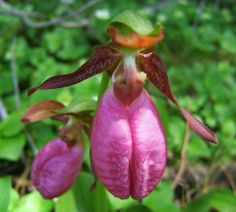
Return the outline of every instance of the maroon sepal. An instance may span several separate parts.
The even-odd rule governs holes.
[[[26,123],[30,123],[39,121],[43,119],[50,118],[54,117],[58,115],[55,111],[59,109],[65,108],[63,107],[65,106],[61,103],[53,100],[48,100],[46,101],[40,102],[36,104],[31,105],[24,114],[21,120],[22,122]]]
[[[184,117],[191,128],[197,135],[208,141],[213,143],[217,143],[217,139],[215,135],[208,127],[198,120],[190,113],[180,106],[176,100],[171,90],[165,66],[159,56],[154,54],[155,53],[150,53],[146,54],[138,54],[137,59],[139,64],[140,70],[144,71],[147,75],[148,79],[170,100],[178,107]]]
[[[113,48],[112,48],[108,46],[99,47],[96,51],[82,66],[72,73],[68,74],[54,76],[49,78],[40,85],[36,87],[32,88],[28,91],[28,95],[32,95],[35,91],[43,89],[51,89],[63,87],[75,84],[80,82],[92,76],[110,68],[113,64],[118,62],[121,58],[121,57],[120,53]]]

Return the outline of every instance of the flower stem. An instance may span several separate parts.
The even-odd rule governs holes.
[[[97,103],[96,112],[98,108],[98,106],[100,101],[108,86],[110,79],[109,75],[105,72],[103,72],[100,86],[98,93]],[[99,185],[97,189],[98,189],[100,193],[103,192],[105,192],[105,189],[103,185],[99,182],[98,181]],[[98,196],[99,200],[101,199]],[[102,202],[101,200],[100,202]]]
[[[107,88],[109,83],[109,75],[105,72],[103,72],[103,73],[100,86],[97,99],[97,108],[98,106],[98,105],[100,101],[100,100]]]

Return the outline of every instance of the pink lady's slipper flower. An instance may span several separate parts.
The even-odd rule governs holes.
[[[90,114],[85,115],[85,111],[80,107],[75,108],[71,106],[67,108],[61,103],[53,100],[48,100],[33,105],[26,111],[21,120],[25,123],[31,123],[39,121],[46,118],[52,118],[59,121],[62,121],[65,125],[60,127],[59,134],[60,138],[56,138],[46,144],[37,154],[32,166],[31,175],[32,183],[44,198],[50,199],[61,195],[67,191],[72,185],[81,167],[84,151],[84,145],[82,133],[83,128],[85,132],[90,133],[88,128],[90,120]],[[75,119],[80,114],[79,111],[83,113],[83,118]],[[89,108],[85,108],[86,112]]]
[[[164,131],[160,120],[158,112],[151,98],[143,88],[143,84],[145,79],[145,75],[137,71],[134,56],[130,55],[124,59],[123,68],[121,65],[120,73],[113,77],[114,80],[113,87],[106,91],[99,105],[98,110],[93,125],[93,130],[91,136],[91,155],[95,174],[97,178],[101,180],[107,189],[114,195],[122,199],[127,198],[131,195],[135,199],[139,199],[150,193],[155,187],[160,180],[166,164],[166,148]]]
[[[40,150],[35,159],[32,166],[31,179],[33,184],[41,194],[44,198],[48,198],[50,199],[58,196],[66,192],[72,185],[75,180],[78,173],[81,167],[84,149],[76,145],[69,146],[59,138],[55,138],[55,139],[51,141],[44,147]]]
[[[37,90],[59,88],[75,84],[105,70],[112,76],[112,86],[105,93],[101,100],[93,123],[93,127],[91,135],[91,156],[95,177],[101,180],[104,185],[112,194],[121,198],[127,198],[130,196],[135,199],[139,199],[149,194],[155,187],[159,181],[163,173],[166,163],[166,154],[165,137],[161,122],[156,108],[149,95],[143,87],[145,82],[146,77],[173,103],[175,104],[186,120],[191,129],[199,136],[208,141],[213,143],[217,142],[216,136],[208,127],[198,120],[178,103],[171,90],[165,66],[161,59],[154,51],[154,45],[160,42],[164,37],[163,29],[159,26],[153,27],[149,21],[136,14],[129,11],[126,11],[114,18],[107,30],[111,40],[109,44],[95,47],[95,52],[82,66],[72,73],[51,77],[45,81],[40,85],[29,90],[29,96]]]

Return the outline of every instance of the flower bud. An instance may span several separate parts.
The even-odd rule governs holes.
[[[62,194],[68,190],[72,185],[76,178],[77,174],[80,169],[82,162],[82,160],[84,149],[76,145],[70,146],[70,147],[65,143],[61,140],[59,138],[55,138],[55,139],[51,141],[44,147],[40,150],[35,159],[33,163],[32,168],[31,179],[33,184],[41,194],[45,198],[50,199],[58,196]]]
[[[164,170],[166,163],[166,148],[164,131],[157,111],[153,102],[147,92],[143,89],[140,95],[127,106],[114,94],[113,89],[109,89],[104,95],[99,105],[98,110],[93,125],[93,130],[91,136],[91,154],[95,175],[113,195],[123,199],[127,198],[131,195],[135,199],[139,199],[149,194],[159,182]]]

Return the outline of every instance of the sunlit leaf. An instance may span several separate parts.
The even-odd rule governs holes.
[[[6,119],[2,122],[0,122],[0,135],[4,136],[5,137],[15,136],[17,134],[24,128],[24,125],[20,122],[20,118],[22,114],[17,112],[18,113],[13,113],[10,115],[9,115],[7,119]]]
[[[77,209],[77,208],[74,195],[72,191],[73,190],[70,190],[63,195],[59,197],[58,198],[56,202],[55,209],[56,212],[66,212],[64,211],[73,212],[78,212],[76,211],[80,212]]]
[[[9,206],[11,190],[11,177],[7,176],[5,177],[0,177],[0,211],[4,212],[7,211],[7,210]]]
[[[21,153],[26,141],[25,138],[24,134],[19,134],[19,135],[12,137],[5,137],[7,138],[0,137],[0,158],[14,161],[18,160],[20,157]]]
[[[32,192],[23,196],[18,202],[15,206],[15,208],[11,211],[14,212],[24,212],[28,211],[39,212],[48,212],[52,210],[53,206],[53,202],[50,200],[46,200],[42,198],[40,194],[36,191]]]
[[[107,195],[112,206],[115,210],[121,210],[123,208],[132,208],[130,207],[135,206],[139,203],[138,202],[130,197],[131,198],[125,199],[119,199],[119,198],[114,196],[110,193],[107,190]]]

